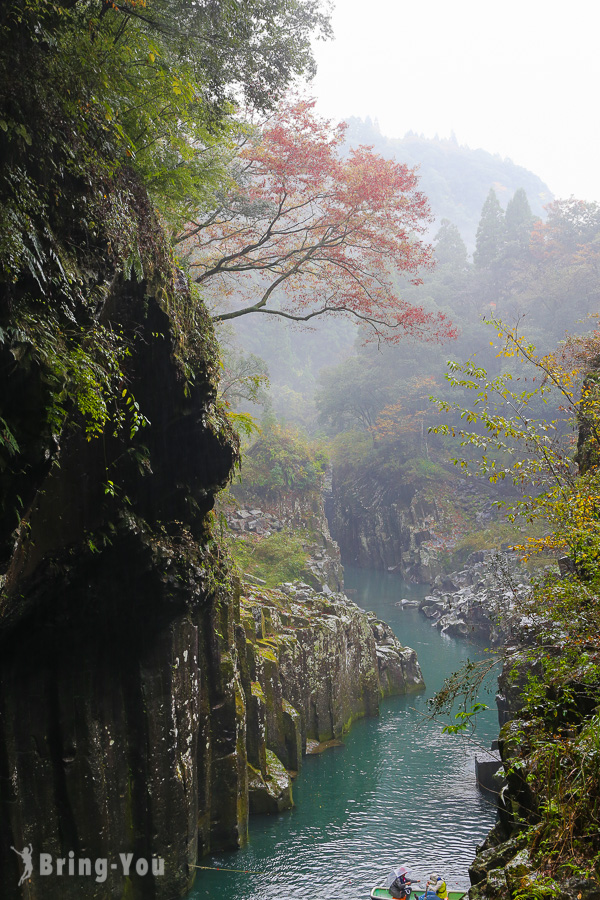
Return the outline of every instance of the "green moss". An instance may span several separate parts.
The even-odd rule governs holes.
[[[258,649],[257,647],[259,653],[263,658],[272,662],[277,663],[277,658],[273,650],[269,647],[264,645],[259,642]]]
[[[235,694],[235,698],[236,712],[239,717],[244,717],[246,711],[242,693],[236,690]]]
[[[358,712],[354,712],[344,723],[342,727],[342,734],[345,734],[349,732],[353,724],[360,719],[365,718],[368,712],[364,709]]]
[[[450,563],[453,568],[463,564],[471,553],[477,551],[495,551],[503,545],[522,545],[526,540],[525,535],[519,526],[513,523],[500,521],[491,523],[488,527],[475,529],[466,533],[457,540],[454,550],[450,558]],[[527,536],[540,538],[544,531],[539,522],[535,525],[528,525]],[[531,559],[531,567],[535,568],[556,561],[552,558],[539,556]]]
[[[121,900],[134,900],[134,893],[133,886],[131,880],[129,876],[127,876],[124,881],[123,894],[122,892]]]
[[[275,753],[271,750],[267,750],[266,755],[269,777],[287,777],[287,771]]]
[[[282,705],[283,711],[287,713],[294,718],[299,716],[299,714],[292,704],[284,698],[282,701]]]
[[[274,587],[278,584],[300,579],[306,567],[309,556],[305,544],[303,533],[286,530],[273,533],[267,537],[255,539],[232,537],[229,544],[229,550],[240,572],[265,580],[266,587]]]
[[[260,639],[260,643],[273,647],[274,650],[279,646],[280,642],[280,635],[271,635]]]

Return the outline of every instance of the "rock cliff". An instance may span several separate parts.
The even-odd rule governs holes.
[[[177,355],[176,333],[164,302],[151,294],[148,283],[117,282],[105,293],[104,320],[132,335],[124,372],[129,389],[150,423],[136,442],[110,433],[92,440],[67,420],[59,435],[45,435],[32,415],[30,447],[50,461],[28,480],[28,504],[15,533],[2,535],[11,551],[5,571],[0,612],[0,893],[8,898],[176,896],[190,887],[196,855],[210,847],[230,846],[245,835],[243,721],[236,708],[236,684],[232,652],[235,624],[227,577],[217,558],[206,520],[216,490],[227,481],[236,449],[215,405],[209,323],[204,319],[204,365],[198,357],[194,384],[187,382]],[[85,875],[62,878],[34,871],[23,896],[18,888],[19,862],[12,849],[28,846],[57,858],[114,859],[121,853],[164,860],[165,873],[150,890],[148,876],[108,872],[105,882]],[[35,372],[15,373],[2,372],[26,404],[35,390]],[[19,476],[29,447],[22,441]],[[171,303],[189,301],[184,288]]]
[[[332,536],[339,544],[344,564],[398,572],[405,580],[421,583],[431,583],[446,571],[449,563],[459,566],[471,550],[482,546],[494,547],[494,543],[473,540],[473,532],[484,533],[497,517],[493,504],[498,495],[497,486],[475,483],[474,479],[457,478],[454,469],[436,464],[435,478],[413,475],[405,481],[393,466],[368,467],[357,462],[335,465],[330,490],[326,496],[326,510]]]
[[[298,502],[291,512],[280,506],[270,508],[265,502],[259,508],[242,504],[222,506],[228,525],[235,539],[243,539],[256,546],[263,538],[267,538],[275,532],[280,532],[284,529],[296,535],[301,542],[305,553],[305,561],[299,576],[315,590],[341,591],[343,584],[343,570],[339,548],[336,542],[332,540],[324,511],[322,495],[312,498],[308,510],[307,504]]]
[[[326,499],[326,510],[332,536],[339,545],[344,563],[366,568],[394,570],[410,581],[431,582],[440,569],[436,551],[429,544],[440,516],[435,501],[413,485],[406,485],[393,480],[381,480],[377,472],[338,472],[334,470],[330,494]]]
[[[279,590],[248,592],[242,599],[242,623],[246,638],[246,694],[253,697],[248,727],[252,745],[260,746],[259,735],[266,731],[266,743],[288,769],[298,770],[308,742],[325,742],[340,738],[355,718],[377,714],[381,698],[423,689],[424,683],[415,652],[402,646],[387,625],[362,610],[342,594],[317,593],[306,584],[282,584]]]
[[[76,4],[13,4],[2,21],[4,40],[0,148],[0,568],[0,897],[33,900],[167,900],[185,894],[193,881],[197,859],[207,852],[236,847],[246,839],[249,809],[279,809],[291,802],[287,766],[297,768],[308,740],[339,735],[355,716],[375,712],[381,695],[418,686],[418,669],[410,652],[396,645],[387,632],[339,597],[331,599],[306,591],[306,612],[297,596],[292,610],[271,598],[242,600],[215,537],[212,507],[237,458],[237,441],[217,399],[218,351],[209,315],[174,266],[169,242],[134,161],[130,141],[111,106],[96,97],[101,82],[109,89],[97,57],[89,62],[87,83],[79,24],[92,52],[119,42],[100,43],[86,13],[77,25],[69,15]],[[315,554],[315,586],[323,568],[316,564],[331,544],[327,535]],[[159,125],[161,151],[177,160],[184,145],[165,146]],[[190,134],[175,109],[173,122],[185,143]],[[154,186],[165,159],[144,172]],[[183,202],[183,182],[172,186],[174,203]],[[335,566],[323,576],[339,588]],[[56,36],[68,18],[58,58]]]
[[[132,437],[128,430],[91,439],[69,416],[58,434],[41,426],[32,413],[29,441],[23,427],[13,476],[28,489],[16,532],[7,515],[2,536],[5,560],[0,609],[0,896],[44,900],[79,898],[172,898],[184,894],[193,883],[196,860],[205,853],[238,846],[247,839],[248,812],[281,810],[292,803],[288,769],[298,769],[308,742],[338,738],[356,716],[376,713],[381,696],[418,688],[422,682],[413,652],[399,645],[385,626],[373,620],[340,595],[316,594],[308,585],[241,599],[210,529],[215,492],[227,481],[236,454],[235,441],[216,404],[214,344],[210,324],[179,282],[166,298],[146,282],[116,280],[105,289],[102,311],[106,324],[127,333],[129,350],[122,367],[128,390],[149,423]],[[22,404],[32,410],[40,372],[30,368],[20,371],[14,360],[2,367],[3,390],[10,385]],[[34,869],[23,888],[17,885],[24,868],[15,851],[32,846]],[[194,339],[194,376],[190,378],[182,341]],[[192,336],[179,330],[175,313],[195,316]],[[12,491],[10,466],[1,475]],[[42,873],[40,854],[46,854],[48,870]],[[164,868],[152,878],[152,865]]]

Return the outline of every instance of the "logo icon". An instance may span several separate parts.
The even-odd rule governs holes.
[[[33,871],[33,848],[31,842],[27,847],[20,851],[13,846],[11,848],[21,859],[23,863],[24,869],[18,884],[20,886],[30,879]]]

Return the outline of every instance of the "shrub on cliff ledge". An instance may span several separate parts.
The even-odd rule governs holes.
[[[299,580],[305,577],[309,553],[305,546],[306,541],[296,532],[285,530],[256,539],[245,539],[241,536],[231,536],[229,544],[230,551],[242,575],[250,575],[262,579],[267,587],[275,587],[282,583]]]
[[[273,425],[265,428],[262,434],[247,452],[244,457],[240,487],[243,492],[269,502],[280,502],[300,497],[320,488],[323,474],[327,464],[327,458],[322,449],[304,439],[298,431],[278,425]]]

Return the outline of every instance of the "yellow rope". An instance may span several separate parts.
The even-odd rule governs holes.
[[[246,874],[269,874],[266,872],[262,872],[256,871],[231,868],[220,867],[214,866],[209,867],[207,866],[201,866],[189,864],[194,868],[205,870],[214,871],[224,871],[241,873]]]

